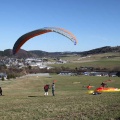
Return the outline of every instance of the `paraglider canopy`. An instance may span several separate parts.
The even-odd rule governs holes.
[[[68,38],[73,42],[74,42],[74,46],[75,45],[77,44],[77,40],[75,36],[70,32],[69,31],[62,28],[52,27],[43,27],[45,28],[38,29],[27,33],[21,36],[15,43],[13,47],[13,54],[16,54],[24,43],[30,39],[36,36],[47,33],[51,32],[55,32],[60,34]]]
[[[100,87],[98,88],[94,91],[101,92],[119,92],[120,90],[120,89],[112,87],[105,87],[107,88],[103,87]]]

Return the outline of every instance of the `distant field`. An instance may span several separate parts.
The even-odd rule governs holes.
[[[97,54],[84,56],[78,55],[69,55],[65,57],[60,57],[64,60],[73,61],[78,61],[91,60],[96,60],[105,59],[109,59],[120,60],[120,53],[116,52],[117,53],[107,53]]]
[[[57,67],[61,67],[62,66],[71,68],[75,69],[74,68],[78,67],[78,68],[82,66],[83,67],[96,67],[97,68],[98,67],[103,68],[107,68],[111,69],[120,68],[120,60],[113,60],[115,61],[107,60],[101,60],[97,61],[93,61],[81,62],[73,63],[59,64],[54,64],[50,66]]]
[[[66,63],[68,64],[52,64],[51,66],[55,67],[59,67],[63,66],[66,67],[73,68],[73,69],[77,67],[82,67],[80,66],[85,67],[93,67],[98,68],[96,67],[103,68],[116,69],[116,68],[120,70],[120,53],[103,53],[105,54],[100,54],[85,56],[86,57],[74,56],[64,57],[61,59],[69,61]]]
[[[44,76],[24,77],[8,81],[0,81],[0,86],[2,87],[3,91],[3,96],[0,96],[0,120],[118,120],[119,117],[120,119],[120,92],[107,93],[103,93],[99,95],[92,95],[88,94],[88,90],[84,87],[90,84],[95,87],[91,88],[94,89],[100,86],[101,82],[111,79],[112,81],[107,83],[109,87],[115,87],[120,88],[120,78],[116,77],[111,78],[107,77],[82,76],[67,76],[51,75],[51,77]],[[49,91],[49,96],[44,96],[43,86],[46,84],[52,84],[53,80],[57,80],[56,85],[55,97],[53,97],[51,93],[51,88]]]

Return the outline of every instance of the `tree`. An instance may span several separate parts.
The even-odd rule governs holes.
[[[120,72],[119,70],[116,74],[119,78],[120,76]]]
[[[4,81],[4,76],[2,76],[2,81]]]

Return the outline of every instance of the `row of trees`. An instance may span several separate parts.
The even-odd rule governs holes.
[[[93,68],[86,70],[77,68],[77,67],[73,69],[72,69],[68,67],[60,66],[62,67],[56,68],[57,67],[50,69],[45,68],[43,69],[39,69],[39,67],[33,67],[29,66],[26,68],[22,68],[20,69],[12,67],[14,68],[8,68],[5,66],[0,66],[0,72],[8,74],[7,75],[7,79],[19,77],[24,75],[34,73],[34,74],[37,73],[53,73],[58,74],[62,71],[68,71],[73,72],[79,74],[81,74],[83,72],[89,71],[89,72],[94,70],[95,71],[101,71],[99,72],[104,71],[109,72],[107,71],[111,72],[115,71],[115,70],[111,71],[112,70],[103,69]],[[116,75],[119,77],[120,77],[120,70],[116,70],[118,72],[117,73]]]

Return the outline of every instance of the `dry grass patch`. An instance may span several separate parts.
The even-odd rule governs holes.
[[[120,102],[119,104],[120,98],[120,93],[105,93],[98,95],[91,95],[87,94],[87,92],[86,88],[83,88],[83,85],[89,85],[87,84],[91,83],[91,85],[96,86],[93,88],[99,87],[100,83],[105,80],[110,78],[105,77],[101,77],[75,76],[62,76],[54,75],[50,78],[46,77],[30,77],[18,78],[14,80],[8,81],[0,81],[0,83],[3,89],[3,95],[5,96],[0,96],[0,107],[1,105],[0,114],[0,119],[3,120],[57,120],[115,120],[120,117]],[[49,91],[49,96],[44,97],[43,85],[47,83],[52,84],[53,80],[57,80],[56,85],[55,97],[53,97],[51,93],[51,88]],[[118,77],[114,77],[114,82],[108,84],[108,86],[117,87],[119,87],[120,81]],[[76,81],[81,83],[77,84],[73,84],[73,82],[77,82]]]

